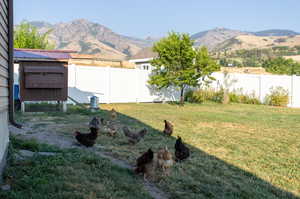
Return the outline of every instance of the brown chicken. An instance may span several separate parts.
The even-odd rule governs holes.
[[[154,154],[152,150],[151,151],[151,147],[150,149],[137,159],[136,164],[135,173],[140,174],[138,173],[142,173],[144,175],[144,179],[145,181],[148,177],[152,177],[154,174],[154,161],[153,163]]]
[[[186,147],[182,141],[181,137],[178,136],[178,139],[176,140],[175,147],[175,151],[176,161],[178,162],[182,161],[186,159],[190,156],[190,151],[188,147]]]
[[[111,120],[116,120],[117,118],[117,113],[115,109],[113,107],[112,110],[111,109],[110,114]]]
[[[169,121],[165,120],[164,119],[165,126],[163,132],[165,134],[171,136],[173,132],[173,126]]]
[[[173,165],[174,164],[173,157],[171,153],[166,146],[164,149],[160,149],[157,153],[157,161],[158,167],[162,169],[164,174],[167,175],[171,174],[170,173],[170,169]]]
[[[98,135],[98,129],[94,128],[90,128],[90,133],[86,134],[83,134],[78,131],[75,132],[75,139],[81,144],[87,147],[92,147],[94,145]]]
[[[139,142],[140,140],[144,138],[144,137],[147,133],[147,129],[145,129],[145,128],[139,131],[140,132],[135,132],[135,133],[130,131],[128,127],[124,126],[126,127],[123,127],[123,131],[125,136],[127,137],[130,144],[135,144]]]
[[[105,121],[102,117],[100,120],[102,125],[100,129],[100,132],[103,133],[108,134],[110,136],[115,137],[117,134],[117,128],[114,122],[112,121]]]

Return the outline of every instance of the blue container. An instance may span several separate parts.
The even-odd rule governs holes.
[[[90,105],[91,109],[99,109],[99,98],[96,96],[92,96],[90,100]]]
[[[20,91],[19,85],[15,84],[14,87],[14,100],[19,100],[20,98],[19,93],[19,89]]]

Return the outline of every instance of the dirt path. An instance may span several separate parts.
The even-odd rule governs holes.
[[[10,126],[10,130],[11,134],[25,140],[34,139],[40,143],[46,143],[44,144],[54,145],[62,149],[79,148],[85,150],[90,151],[104,158],[108,159],[114,164],[122,168],[133,170],[133,166],[129,164],[125,161],[117,159],[111,156],[110,154],[96,150],[102,147],[98,145],[94,146],[96,147],[88,148],[82,147],[77,144],[74,140],[69,137],[58,134],[54,132],[50,132],[42,131],[34,132],[31,127],[32,126],[25,126],[21,129],[16,128],[12,126]],[[154,184],[148,181],[145,181],[141,180],[145,188],[151,196],[155,199],[168,199],[169,197],[168,195],[161,190]]]

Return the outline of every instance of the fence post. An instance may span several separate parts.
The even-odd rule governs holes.
[[[136,103],[139,103],[140,101],[140,88],[139,90],[141,82],[140,81],[140,71],[138,69],[134,69],[136,72]]]
[[[72,64],[73,69],[75,74],[74,80],[75,82],[74,83],[74,87],[77,88],[77,78],[78,80],[77,75],[77,66],[74,64]]]
[[[291,86],[290,97],[291,95],[290,100],[290,104],[292,108],[294,104],[294,79],[296,76],[297,75],[292,75],[291,78]]]
[[[259,76],[259,98],[261,103],[263,103],[264,100],[262,94],[262,80],[263,76],[261,73]]]
[[[111,102],[111,68],[109,65],[107,68],[107,75],[108,79],[107,86],[107,103],[110,104]]]

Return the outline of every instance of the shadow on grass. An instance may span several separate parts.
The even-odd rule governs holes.
[[[226,162],[199,149],[186,143],[191,150],[191,157],[183,163],[174,166],[171,176],[163,179],[158,185],[170,194],[171,198],[189,199],[198,198],[283,198],[291,198],[295,199],[300,197],[277,187],[253,174]],[[125,156],[120,155],[119,158],[127,160],[128,156],[133,155],[135,159],[139,153],[145,152],[149,147],[156,151],[160,148],[166,146],[174,152],[175,138],[163,135],[160,130],[154,128],[146,124],[135,118],[119,113],[118,119],[122,125],[126,125],[135,128],[147,128],[149,133],[146,136],[144,141],[134,146],[124,146],[124,137],[122,142],[116,138],[111,141],[120,146],[123,151],[124,147],[128,147],[128,151],[129,155]],[[97,115],[109,119],[109,111],[103,110],[93,113],[76,107],[70,108],[68,113],[49,113],[52,117],[53,115],[63,117],[66,115],[79,114],[89,116]],[[110,143],[103,141],[103,144],[109,145]]]

